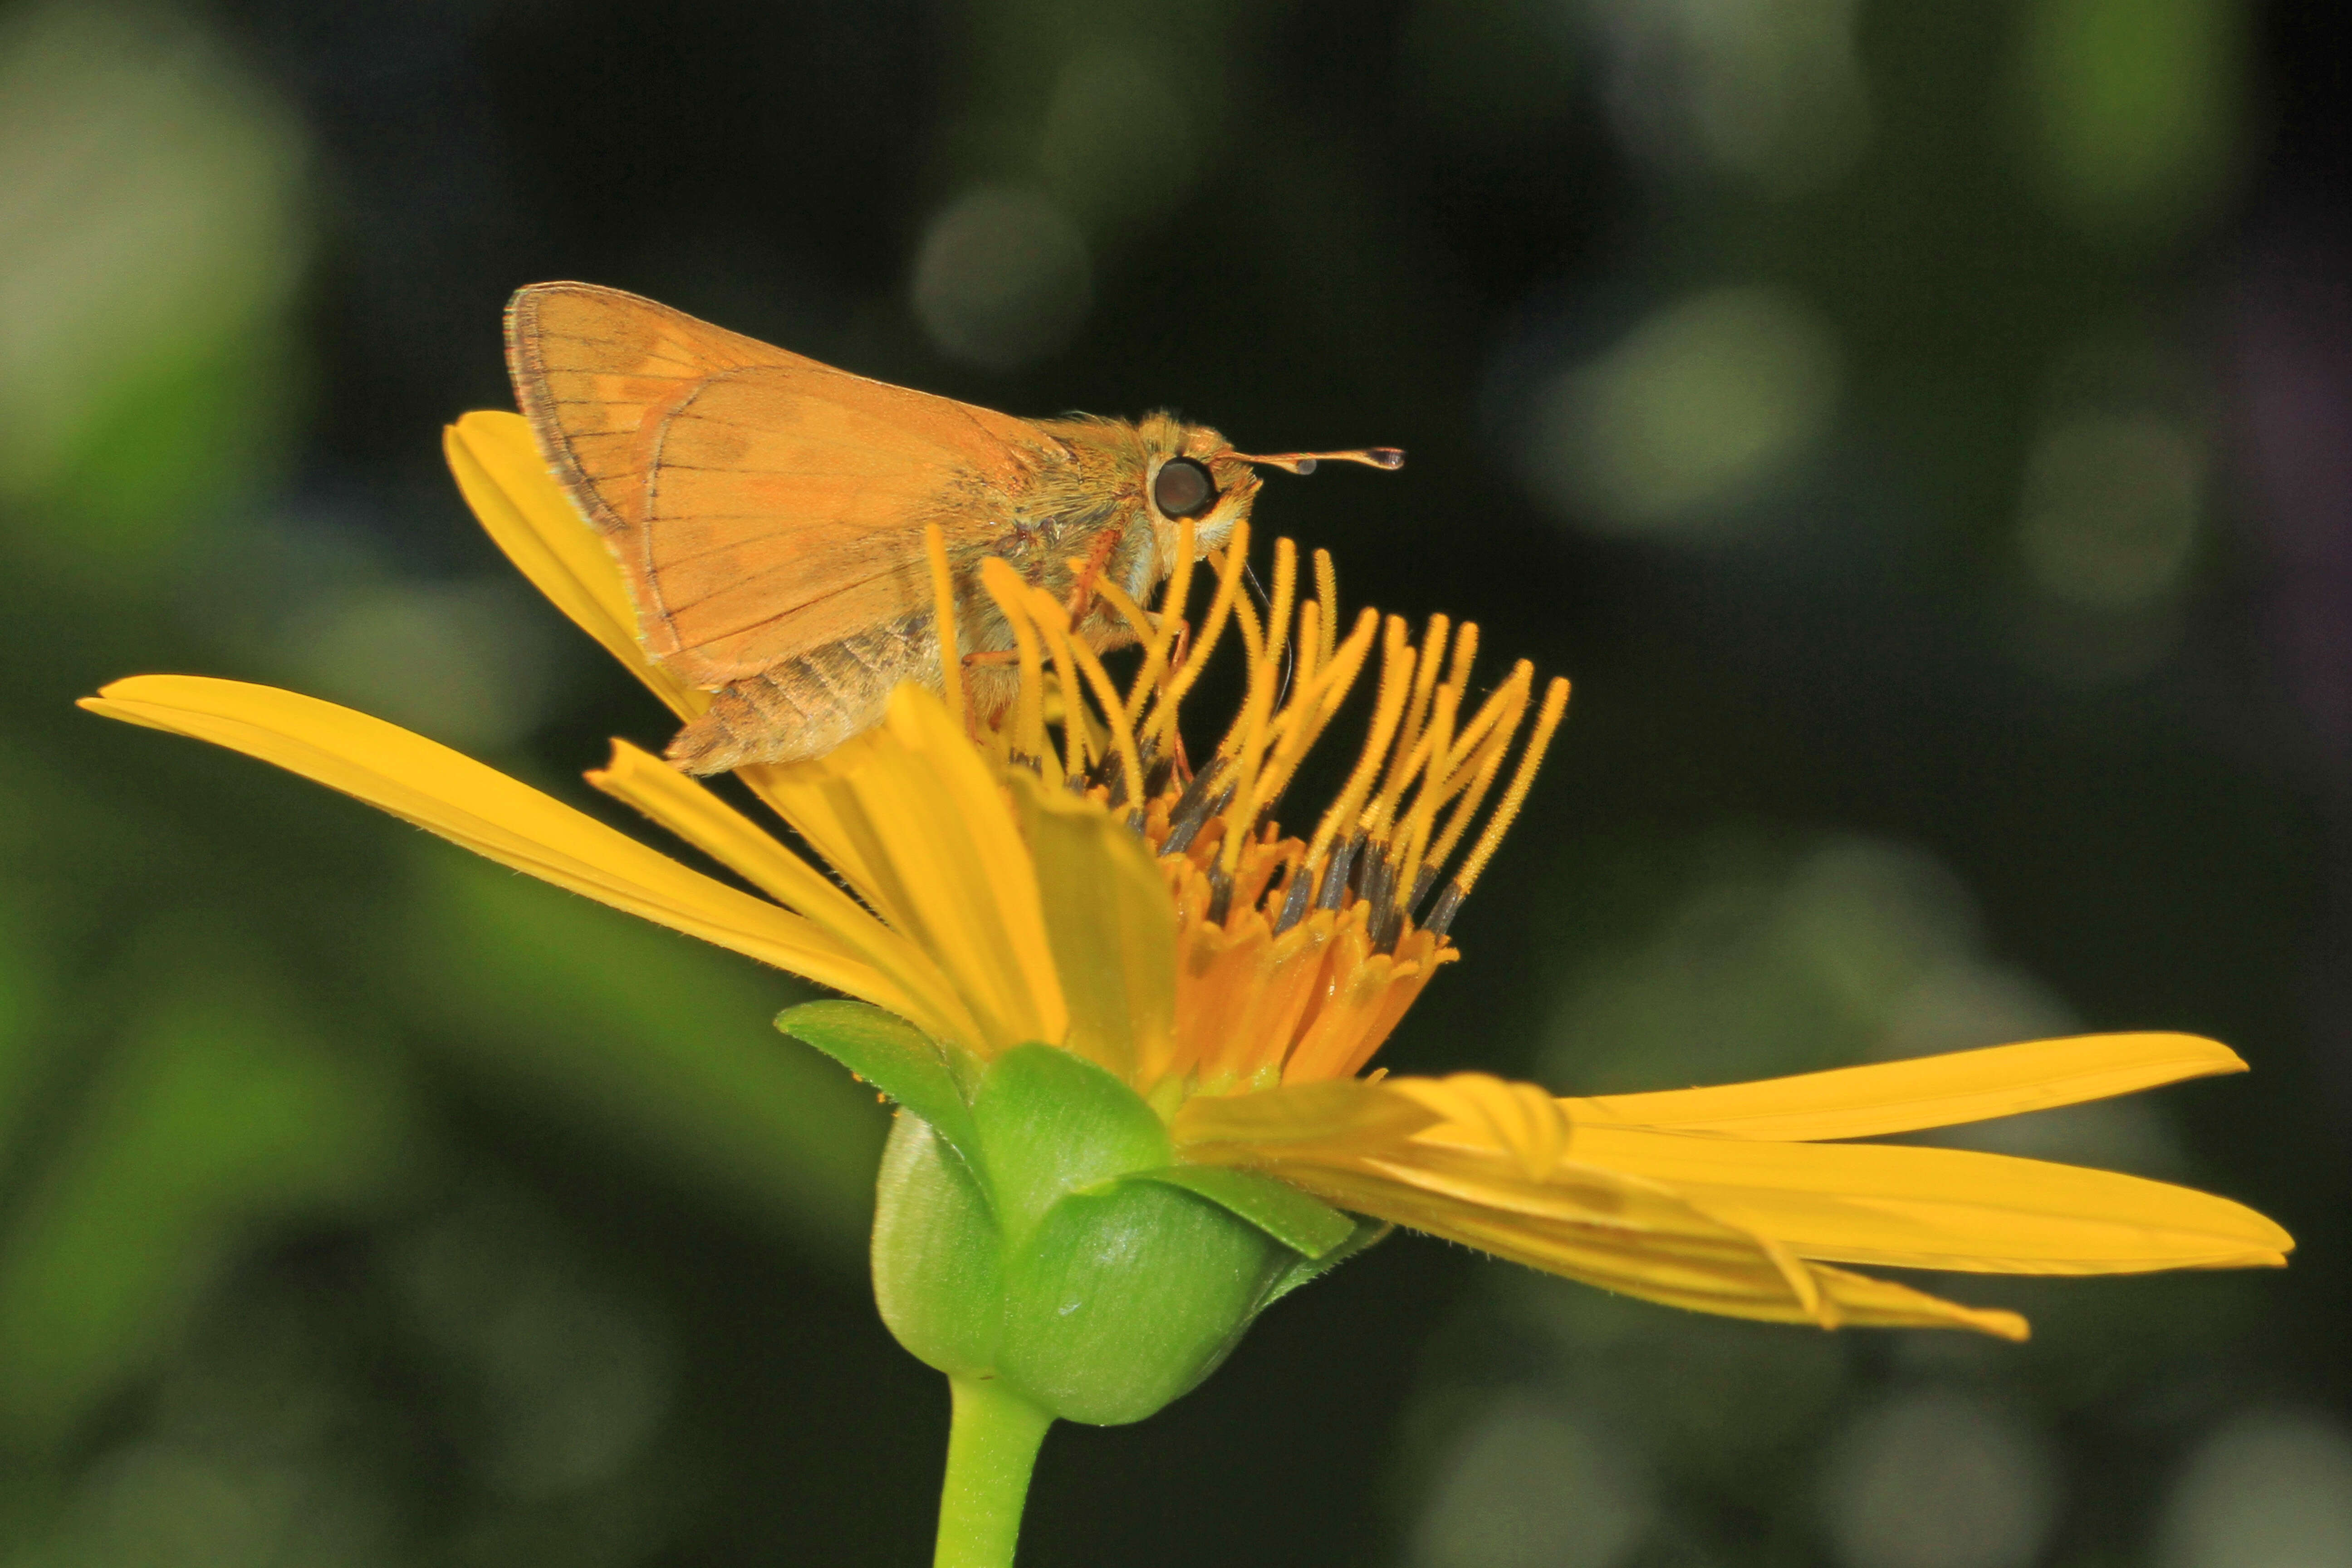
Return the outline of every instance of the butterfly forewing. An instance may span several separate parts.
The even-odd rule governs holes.
[[[919,537],[925,523],[941,522],[953,541],[993,538],[1013,517],[1016,498],[1038,469],[1063,458],[1056,443],[1025,421],[856,376],[711,326],[635,295],[579,284],[548,284],[521,290],[509,310],[509,354],[520,400],[554,469],[612,542],[629,579],[647,650],[698,684],[719,687],[919,609],[929,600]]]

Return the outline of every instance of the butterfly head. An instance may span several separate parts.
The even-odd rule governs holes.
[[[1184,425],[1162,415],[1146,423],[1142,430],[1148,452],[1143,491],[1162,545],[1163,560],[1173,550],[1183,521],[1192,521],[1196,550],[1202,553],[1223,546],[1237,522],[1248,516],[1261,485],[1258,468],[1271,466],[1297,475],[1312,474],[1322,460],[1353,461],[1389,470],[1402,467],[1403,452],[1388,447],[1327,452],[1255,455],[1239,453],[1216,429],[1202,426]]]

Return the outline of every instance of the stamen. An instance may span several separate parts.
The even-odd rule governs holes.
[[[1139,780],[1144,776],[1139,749],[1116,686],[1094,649],[1081,637],[1070,639],[1070,650],[1096,697],[1113,748],[1112,758],[1120,763],[1125,778]],[[1050,595],[1039,595],[1050,605]],[[1119,804],[1115,798],[1109,804]]]
[[[1321,660],[1327,664],[1333,656],[1336,645],[1339,606],[1335,563],[1328,550],[1318,549],[1314,555],[1318,596],[1322,607],[1321,616],[1322,639]]]
[[[1370,649],[1380,617],[1369,607],[1360,615],[1358,627],[1289,703],[1278,721],[1279,739],[1272,760],[1267,764],[1267,782],[1261,785],[1262,797],[1269,804],[1279,798],[1299,766],[1344,703]]]
[[[989,556],[982,563],[982,584],[998,605],[1014,636],[1018,653],[1019,679],[1014,728],[1016,748],[1040,763],[1053,754],[1045,734],[1043,693],[1043,663],[1036,635],[1023,603],[1027,587],[1011,565],[999,557]]]
[[[1394,795],[1402,786],[1411,756],[1421,737],[1437,679],[1442,668],[1451,625],[1449,617],[1441,613],[1430,616],[1421,647],[1415,681],[1402,723],[1391,768],[1375,800],[1383,801]]]
[[[1192,778],[1170,812],[1168,836],[1160,852],[1164,856],[1181,853],[1210,812],[1207,803],[1217,780],[1227,764],[1223,757],[1213,757],[1205,767]]]
[[[1570,694],[1570,681],[1558,676],[1550,682],[1534,729],[1503,800],[1486,826],[1454,882],[1464,895],[1474,886],[1522,806],[1545,752],[1561,720]],[[1441,897],[1439,909],[1444,909],[1445,900]],[[1436,929],[1433,910],[1432,929]]]
[[[1213,563],[1219,574],[1219,584],[1198,641],[1179,666],[1160,696],[1148,732],[1154,736],[1175,737],[1178,708],[1206,664],[1236,603],[1249,538],[1246,519],[1235,522],[1228,545],[1222,553],[1213,552]]]
[[[940,650],[942,696],[949,712],[957,717],[969,732],[972,718],[967,707],[961,677],[961,652],[955,608],[953,583],[945,550],[943,531],[938,523],[926,525],[925,541],[933,590],[935,627]]]
[[[1449,684],[1440,689],[1429,734],[1430,760],[1416,786],[1413,804],[1399,833],[1399,877],[1408,879],[1417,872],[1437,809],[1449,795],[1444,787],[1453,753],[1453,730],[1461,689]]]
[[[1475,768],[1465,789],[1449,814],[1444,826],[1416,875],[1410,907],[1418,908],[1433,882],[1477,812],[1508,753],[1509,745],[1526,714],[1534,666],[1522,660],[1505,687],[1491,699],[1456,749],[1475,742],[1478,748],[1475,755]],[[1512,700],[1483,737],[1476,732],[1500,698],[1507,693]]]
[[[1310,904],[1316,881],[1310,867],[1302,862],[1293,868],[1284,901],[1273,929],[1273,933],[1277,936],[1292,928],[1304,917]]]
[[[1338,910],[1348,889],[1350,869],[1355,857],[1362,846],[1362,839],[1351,837],[1339,846],[1324,876],[1317,901],[1319,908],[1330,910]]]
[[[1479,647],[1479,629],[1475,623],[1465,621],[1456,633],[1453,667],[1448,678],[1448,683],[1464,689],[1467,689],[1472,665]]]
[[[1211,895],[1205,913],[1205,922],[1215,927],[1224,924],[1228,917],[1234,885],[1232,871],[1221,866],[1211,869],[1208,875]]]
[[[1342,827],[1350,826],[1393,737],[1408,689],[1413,680],[1415,652],[1405,639],[1405,625],[1400,617],[1386,618],[1382,668],[1373,723],[1357,765],[1338,797],[1318,825],[1307,858],[1310,865],[1317,863]]]
[[[1228,784],[1199,805],[1193,815],[1181,821],[1171,818],[1171,831],[1161,848],[1162,857],[1181,854],[1188,850],[1200,831],[1212,820],[1223,815],[1234,798],[1234,785]]]
[[[1032,588],[1026,599],[1032,618],[1044,639],[1054,661],[1065,742],[1065,778],[1082,778],[1090,770],[1092,756],[1096,754],[1090,717],[1076,678],[1066,610],[1048,596]]]
[[[1180,521],[1177,554],[1166,589],[1161,595],[1159,617],[1146,640],[1144,655],[1130,689],[1127,705],[1127,718],[1131,728],[1139,724],[1144,705],[1163,678],[1180,635],[1194,571],[1197,536],[1194,521],[1188,518]]]

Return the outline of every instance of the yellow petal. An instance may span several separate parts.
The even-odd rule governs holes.
[[[2227,1047],[2207,1038],[2171,1033],[2129,1033],[2043,1040],[1725,1086],[1563,1100],[1577,1124],[1620,1124],[1764,1139],[1807,1141],[1865,1137],[1966,1122],[2100,1099],[2202,1076],[2243,1071],[2246,1065]]]
[[[445,431],[445,454],[467,503],[497,544],[541,593],[610,652],[682,718],[692,719],[708,709],[709,695],[679,680],[646,655],[638,637],[636,616],[619,567],[604,542],[548,471],[526,419],[504,412],[478,411],[466,415]]]
[[[1879,1144],[1793,1143],[1587,1125],[1576,1129],[1578,1161],[1660,1183],[1711,1213],[1781,1240],[1803,1257],[1890,1266],[2000,1272],[2079,1274],[2282,1264],[2294,1241],[2279,1226],[2244,1205],[2193,1190],[2115,1173],[1969,1151]]]
[[[146,676],[117,681],[80,705],[100,714],[211,742],[278,765],[362,800],[508,866],[621,909],[895,1010],[909,1005],[898,987],[814,923],[686,868],[599,822],[454,751],[382,721],[326,702],[268,687],[197,677]]]
[[[990,1052],[1033,1041],[1064,1044],[1070,1021],[1040,898],[1036,866],[1017,827],[1003,785],[935,695],[917,686],[902,685],[892,695],[885,722],[818,760],[766,769],[762,795],[882,919],[934,958],[971,1012]]]
[[[1667,1304],[1743,1317],[1794,1322],[1967,1327],[2015,1339],[2025,1327],[2013,1314],[1967,1309],[1904,1287],[1803,1262],[1775,1238],[1706,1211],[1662,1184],[1570,1160],[1556,1161],[1543,1177],[1529,1176],[1516,1110],[1496,1116],[1485,1085],[1392,1079],[1316,1081],[1221,1099],[1195,1098],[1179,1110],[1174,1125],[1182,1158],[1202,1163],[1249,1165],[1349,1209],[1457,1241],[1535,1268]]]
[[[1113,813],[1095,802],[1050,789],[1024,772],[1013,773],[1012,796],[1035,867],[1043,910],[1070,1019],[1066,1047],[1124,1077],[1132,1078],[1139,1063],[1164,1061],[1173,1039],[1177,958],[1175,916],[1163,879],[1141,837]]]
[[[1244,1164],[1283,1158],[1343,1158],[1380,1152],[1441,1121],[1444,1113],[1411,1095],[1396,1093],[1387,1080],[1328,1079],[1227,1096],[1196,1096],[1184,1101],[1175,1115],[1172,1130],[1182,1157],[1208,1163]]]
[[[1443,1122],[1422,1135],[1423,1141],[1438,1141],[1508,1155],[1528,1179],[1540,1181],[1559,1165],[1571,1140],[1571,1122],[1558,1102],[1538,1086],[1509,1081],[1486,1074],[1462,1073],[1441,1079],[1399,1079],[1387,1080],[1391,1091],[1408,1096],[1442,1115]]]
[[[1667,1194],[1645,1194],[1630,1182],[1613,1184],[1618,1201],[1578,1218],[1524,1215],[1490,1206],[1474,1195],[1427,1192],[1417,1171],[1410,1180],[1385,1180],[1378,1173],[1273,1168],[1273,1173],[1340,1206],[1463,1243],[1507,1259],[1613,1291],[1685,1309],[1763,1321],[1841,1326],[1965,1328],[2018,1341],[2028,1336],[2023,1318],[2006,1310],[1966,1307],[1896,1283],[1819,1265],[1792,1261],[1766,1239],[1706,1215]],[[1612,1184],[1602,1179],[1587,1184],[1592,1200],[1612,1193]]]
[[[812,920],[898,987],[909,1005],[892,1008],[934,1038],[973,1049],[980,1035],[968,1012],[929,957],[877,920],[834,883],[694,779],[624,741],[614,741],[610,767],[586,775],[594,786],[624,801],[719,861],[790,909]]]

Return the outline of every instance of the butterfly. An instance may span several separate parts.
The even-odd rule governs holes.
[[[1006,700],[1012,630],[979,579],[990,555],[1070,605],[1074,633],[1102,652],[1135,639],[1130,624],[1095,587],[1109,582],[1140,605],[1172,570],[1187,521],[1196,555],[1221,548],[1253,508],[1262,464],[1305,474],[1327,458],[1399,468],[1398,449],[1248,456],[1213,429],[1157,412],[1137,422],[1082,415],[1029,420],[860,376],[709,324],[636,295],[590,284],[554,281],[520,289],[506,310],[506,349],[515,393],[545,461],[620,561],[647,654],[714,700],[668,746],[670,761],[696,774],[820,756],[880,720],[890,689],[904,680],[942,684],[926,529],[943,531],[961,657],[973,669],[974,701]]]

